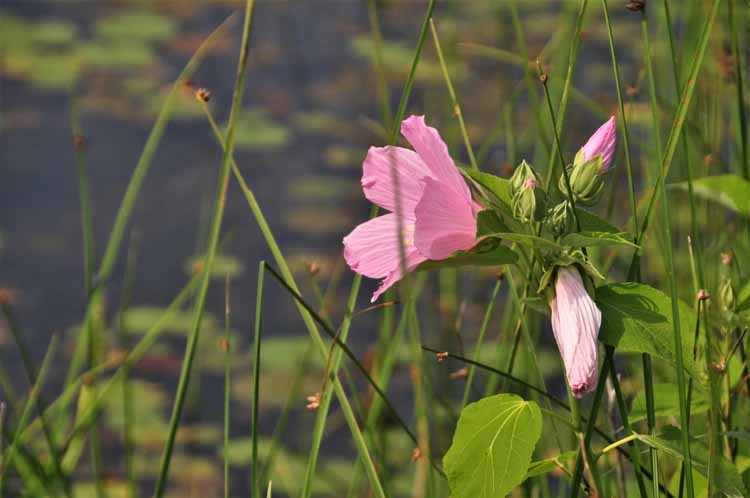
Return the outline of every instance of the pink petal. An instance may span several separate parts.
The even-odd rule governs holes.
[[[372,301],[376,300],[379,295],[403,277],[401,269],[397,218],[395,214],[390,213],[372,219],[359,225],[348,235],[343,239],[345,260],[352,270],[367,277],[384,279],[380,286],[373,296]],[[412,218],[403,219],[405,251],[407,271],[411,271],[420,263],[426,260],[413,245],[413,229],[414,223]]]
[[[476,244],[476,203],[463,197],[448,185],[432,178],[428,177],[423,180],[424,184],[424,192],[415,210],[415,223],[414,242],[417,249],[428,258],[434,260],[445,259],[458,250],[468,250]]]
[[[596,388],[598,374],[598,356],[597,337],[601,322],[601,313],[584,287],[579,271],[573,266],[559,268],[555,285],[556,296],[550,303],[552,315],[552,326],[555,338],[564,363],[569,384],[574,395],[579,398]]]
[[[447,146],[435,128],[426,125],[424,116],[411,116],[402,122],[401,133],[410,143],[431,171],[433,177],[448,185],[465,199],[470,199],[471,195],[469,189],[449,154]]]
[[[582,148],[584,159],[587,161],[598,155],[602,155],[602,173],[606,172],[610,168],[612,159],[616,145],[616,128],[615,117],[611,116],[609,120],[599,127]]]
[[[365,197],[373,203],[387,210],[396,212],[396,199],[394,187],[393,171],[395,170],[400,197],[400,205],[404,215],[412,213],[422,193],[423,186],[420,179],[431,174],[429,169],[415,151],[400,147],[385,146],[387,147],[370,147],[363,163],[363,174],[361,182]]]

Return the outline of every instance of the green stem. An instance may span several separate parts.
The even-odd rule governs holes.
[[[467,130],[462,113],[450,76],[443,54],[434,20],[430,18],[430,27],[437,55],[449,94],[454,114],[457,118],[465,146],[473,169],[478,170],[477,162],[469,139]]]
[[[233,96],[227,128],[226,145],[223,151],[222,162],[218,178],[211,229],[203,269],[202,279],[198,292],[194,308],[194,318],[184,357],[167,437],[154,494],[154,498],[162,498],[166,487],[175,437],[180,422],[196,348],[198,342],[206,299],[219,239],[225,206],[231,159],[234,146],[236,124],[241,105],[249,52],[250,28],[255,0],[247,0],[246,4],[241,46]]]

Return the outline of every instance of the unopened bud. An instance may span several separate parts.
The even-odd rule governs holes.
[[[524,222],[539,221],[543,219],[546,206],[546,195],[543,189],[537,187],[538,183],[538,176],[531,166],[524,160],[516,169],[511,179],[511,189],[512,197],[511,206],[514,217]]]
[[[572,207],[569,201],[565,200],[549,210],[545,219],[545,225],[550,232],[557,237],[562,237],[572,230],[575,219]]]
[[[731,250],[729,250],[729,251],[721,253],[720,258],[721,256],[721,262],[725,267],[729,267],[732,263],[733,255]]]
[[[720,305],[724,311],[733,311],[735,307],[736,301],[736,293],[730,277],[724,277],[720,285],[719,290]]]
[[[564,175],[561,175],[558,186],[561,192],[569,198],[571,191],[577,205],[578,204],[590,206],[597,203],[604,188],[604,180],[601,175],[602,171],[602,156],[598,155],[593,158],[581,164],[575,164],[568,170],[568,174],[570,186],[570,193]]]
[[[697,294],[696,297],[699,301],[705,301],[709,299],[710,299],[710,294],[704,289],[700,289]]]

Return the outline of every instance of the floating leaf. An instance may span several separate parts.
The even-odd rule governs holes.
[[[462,410],[451,446],[443,459],[452,497],[493,497],[504,496],[525,479],[535,445],[541,435],[542,425],[541,413],[535,402],[524,400],[514,394],[497,394],[468,405]]]
[[[139,306],[130,308],[123,313],[123,327],[130,332],[140,334],[144,333],[150,329],[166,312],[166,308],[150,306]],[[190,310],[184,311],[177,310],[171,314],[166,320],[164,328],[164,332],[171,332],[179,335],[183,335],[191,329],[193,322],[193,314]],[[217,327],[216,319],[210,315],[204,314],[203,323],[202,327],[207,329]]]
[[[274,149],[282,147],[286,145],[290,139],[290,133],[286,127],[274,121],[268,116],[266,112],[260,109],[255,109],[251,110],[242,110],[237,117],[235,132],[235,137],[236,147],[240,148],[255,149]]]
[[[172,37],[177,32],[177,25],[175,21],[167,17],[145,10],[127,10],[96,21],[95,29],[96,34],[101,37],[109,39],[114,39],[154,41],[163,41]]]
[[[680,415],[678,393],[673,384],[665,383],[658,383],[653,385],[654,391],[654,411],[656,416],[663,417],[675,417]],[[636,422],[647,418],[647,409],[645,391],[640,390],[636,395],[632,402],[629,418],[630,422]],[[690,410],[693,415],[706,412],[710,407],[710,403],[703,392],[697,389],[693,389]]]
[[[76,47],[76,53],[83,64],[104,69],[130,69],[136,67],[142,67],[152,63],[157,59],[154,50],[145,43],[135,40],[105,40],[80,43]]]
[[[735,465],[719,454],[716,474],[714,478],[715,490],[722,493],[731,498],[741,498],[747,496],[747,491]],[[681,442],[681,432],[679,428],[672,426],[668,426],[663,429],[661,436],[638,435],[638,439],[646,444],[680,460],[684,460]],[[706,446],[703,442],[691,437],[690,446],[690,455],[694,470],[706,477],[708,470],[708,451]]]
[[[609,246],[614,245],[625,245],[637,248],[639,247],[631,241],[628,234],[623,232],[619,233],[592,231],[583,231],[576,233],[570,233],[566,235],[560,240],[560,244],[568,246],[577,247]]]
[[[228,277],[232,279],[240,276],[244,273],[245,267],[243,262],[237,258],[226,254],[216,255],[214,259],[211,271],[211,277],[217,280],[224,281]],[[186,262],[183,269],[188,275],[192,275],[197,267],[200,267],[202,260],[200,257],[193,257]]]
[[[704,199],[720,203],[724,206],[745,216],[750,216],[750,182],[736,175],[730,174],[704,177],[693,181],[693,190],[695,195]],[[684,191],[688,191],[688,186],[687,181],[669,185],[670,188],[678,189]]]
[[[291,179],[288,188],[290,197],[300,200],[327,201],[335,201],[347,196],[356,190],[355,183],[349,179],[331,175],[306,175]]]
[[[676,364],[674,337],[672,319],[671,299],[661,292],[647,285],[629,282],[605,285],[596,289],[596,301],[602,313],[602,323],[598,340],[617,348],[619,352],[647,353]],[[683,362],[687,372],[696,377],[696,372],[692,359],[692,350],[696,320],[695,313],[684,302],[679,302],[680,326],[683,351]]]

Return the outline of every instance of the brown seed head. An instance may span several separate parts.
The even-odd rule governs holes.
[[[223,352],[227,352],[229,348],[229,344],[226,338],[222,338],[220,342],[220,346]]]
[[[696,297],[699,301],[705,301],[709,299],[710,299],[710,294],[704,289],[700,289],[697,294]]]
[[[72,138],[72,140],[73,146],[75,151],[80,151],[84,149],[86,145],[86,140],[84,136],[79,134],[74,134]]]
[[[545,73],[541,73],[543,74],[540,74],[539,78],[542,84],[546,85],[546,84],[548,80],[548,75]]]
[[[193,263],[192,268],[192,270],[194,274],[199,274],[203,272],[204,270],[204,264],[203,260],[197,260]]]
[[[210,91],[205,88],[200,87],[195,93],[195,98],[200,102],[208,102],[211,98],[212,95]]]
[[[422,457],[422,452],[420,448],[419,447],[415,447],[412,452],[411,458],[412,462],[416,462],[418,460]]]
[[[447,352],[440,352],[436,353],[436,358],[439,364],[443,362],[449,357],[449,353]]]
[[[309,410],[315,410],[320,407],[321,397],[321,392],[317,392],[312,395],[306,398],[307,402],[306,407]]]

